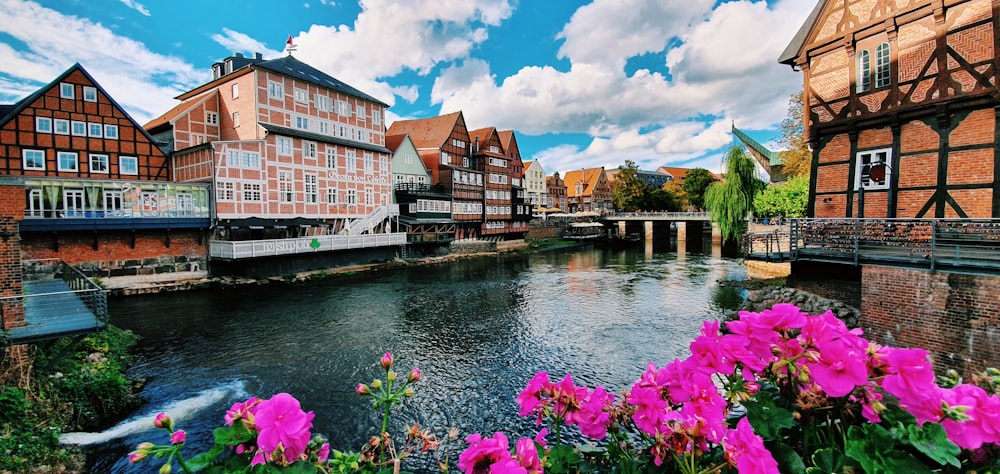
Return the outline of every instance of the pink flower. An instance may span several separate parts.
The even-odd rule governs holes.
[[[542,463],[537,450],[536,442],[528,438],[522,438],[517,441],[515,449],[517,461],[520,466],[525,469],[527,474],[539,474],[543,472]]]
[[[863,348],[859,348],[852,344],[840,339],[824,342],[819,354],[819,360],[814,363],[808,365],[813,381],[817,383],[828,396],[836,398],[850,394],[856,386],[864,385],[868,379],[867,356]]]
[[[932,365],[928,359],[926,349],[909,349],[887,348],[885,358],[889,372],[881,382],[882,388],[889,393],[899,398],[901,406],[916,416],[918,423],[939,421],[942,415],[940,402],[943,395],[942,389],[934,383],[935,377]]]
[[[610,394],[602,387],[598,386],[584,398],[577,416],[575,420],[581,431],[586,436],[595,440],[602,440],[607,434],[607,429],[610,422],[610,414],[604,409],[614,404],[614,395]]]
[[[980,387],[967,384],[962,384],[943,392],[943,401],[948,407],[947,411],[961,411],[963,420],[947,418],[941,422],[950,440],[962,448],[972,450],[978,449],[984,444],[991,444],[1000,442],[1000,398],[990,395]]]
[[[384,370],[388,370],[392,367],[394,360],[393,354],[387,352],[381,357],[380,363]]]
[[[420,379],[422,375],[421,371],[417,368],[413,368],[409,374],[407,379],[409,383],[414,383],[420,380]]]
[[[161,428],[170,430],[173,426],[173,422],[171,418],[164,413],[160,412],[155,416],[154,420],[154,424],[157,428]]]
[[[545,371],[539,371],[515,399],[521,408],[519,412],[519,416],[527,416],[533,413],[537,409],[542,406],[541,397],[543,392],[548,392],[551,388],[551,383]],[[539,413],[536,423],[541,424],[541,413]]]
[[[507,438],[500,432],[496,432],[494,438],[484,438],[478,433],[471,435],[465,439],[471,445],[459,455],[458,466],[465,474],[479,474],[489,472],[491,466],[511,459]]]
[[[755,434],[747,418],[743,417],[738,423],[735,430],[729,430],[724,443],[727,457],[740,474],[779,474],[778,465],[771,454],[764,446],[762,438]]]
[[[370,389],[366,384],[360,383],[356,386],[355,390],[356,394],[361,395],[366,395],[370,394]]]
[[[331,447],[329,443],[324,443],[320,448],[317,454],[317,458],[320,463],[325,463],[328,459]]]
[[[178,430],[173,432],[170,438],[171,444],[183,444],[186,440],[186,432],[183,430]]]
[[[237,402],[228,410],[224,416],[225,421],[228,426],[232,426],[233,422],[243,419],[247,420],[252,426],[253,422],[253,411],[260,402],[261,400],[255,397],[251,397],[243,403]]]
[[[298,460],[305,451],[311,438],[310,430],[312,426],[311,420],[315,417],[312,412],[307,413],[302,410],[297,399],[286,393],[280,393],[267,400],[260,402],[254,414],[255,422],[259,432],[257,440],[258,447],[263,453],[262,460],[290,463]]]

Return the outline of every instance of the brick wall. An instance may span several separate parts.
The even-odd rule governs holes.
[[[0,232],[6,231],[7,239],[0,239],[0,297],[21,295],[22,289],[21,251],[18,221],[23,218],[24,202],[24,187],[19,185],[0,185]],[[25,324],[23,309],[20,299],[10,301],[5,300],[0,306],[0,328],[5,329]]]
[[[791,272],[786,281],[787,286],[812,293],[830,299],[840,301],[857,308],[861,308],[861,277],[860,270],[852,265],[832,264],[818,262],[796,261],[791,263]]]
[[[862,269],[863,295],[861,325],[868,337],[881,343],[898,347],[922,347],[932,352],[938,373],[950,368],[965,374],[969,369],[980,370],[988,366],[1000,367],[1000,277],[911,270],[907,269],[867,266]]]
[[[90,276],[105,277],[139,275],[185,271],[206,270],[208,245],[206,235],[198,243],[198,230],[174,230],[170,232],[170,246],[166,247],[166,230],[148,230],[135,232],[135,248],[132,248],[132,233],[128,231],[103,231],[97,237],[97,251],[94,246],[95,235],[91,232],[60,233],[57,237],[50,233],[31,233],[23,236],[22,248],[25,259],[36,259],[59,258],[67,263],[78,267]],[[55,243],[58,238],[58,251]]]

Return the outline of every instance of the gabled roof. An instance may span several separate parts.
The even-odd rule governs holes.
[[[79,63],[76,63],[53,80],[18,102],[12,105],[0,106],[0,129],[9,121],[15,117],[23,110],[48,91],[59,83],[63,81],[74,72],[78,70],[94,87],[110,101],[112,105],[124,115],[133,125],[151,144],[155,144],[156,142],[145,129],[140,126],[135,120]]]
[[[497,136],[497,140],[500,145],[500,155],[505,155],[505,149],[495,127],[487,127],[469,132],[470,138],[470,142],[474,144],[478,142],[482,146],[488,143],[493,136]],[[485,153],[492,153],[488,149],[483,151]],[[475,150],[478,154],[481,150]]]
[[[778,59],[778,63],[793,65],[810,33],[814,24],[828,1],[824,0],[819,0],[817,4],[786,48],[781,54]]]
[[[207,89],[228,81],[235,74],[244,74],[255,69],[261,69],[291,77],[295,79],[379,104],[385,107],[389,107],[387,104],[291,56],[287,55],[279,58],[268,60],[248,60],[249,64],[231,73],[220,77],[191,91],[180,95],[177,99],[184,100],[198,94]]]
[[[176,119],[190,110],[203,103],[210,98],[218,94],[218,89],[214,89],[197,100],[184,101],[173,108],[169,111],[145,124],[144,127],[147,131],[154,132],[156,129],[168,124],[173,124]]]
[[[402,120],[393,122],[386,133],[389,135],[408,134],[417,149],[441,149],[448,141],[459,120],[464,123],[463,112],[459,111],[444,115],[422,119]]]
[[[571,197],[577,196],[576,189],[577,183],[583,183],[584,187],[581,195],[591,195],[600,177],[604,172],[604,168],[589,168],[585,169],[567,171],[563,179],[567,189],[567,195]]]
[[[397,135],[385,135],[385,147],[394,152],[398,150],[399,147],[407,137],[409,135],[403,134]]]
[[[733,124],[732,129],[732,133],[746,146],[759,154],[768,160],[770,166],[778,166],[783,164],[779,153],[770,150],[755,140],[744,132],[738,129]]]
[[[514,130],[505,130],[503,131],[499,131],[497,132],[501,142],[503,150],[507,151],[514,142]]]

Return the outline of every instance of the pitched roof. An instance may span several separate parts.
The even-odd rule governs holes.
[[[778,63],[793,65],[813,26],[823,9],[823,6],[827,3],[826,0],[819,0],[817,4],[786,48],[781,54],[778,59]]]
[[[214,94],[210,93],[205,95],[197,100],[190,100],[182,102],[167,112],[158,117],[153,119],[143,126],[145,129],[151,132],[158,128],[173,122],[174,120],[188,111],[204,102]],[[218,93],[218,89],[214,89],[210,92]]]
[[[471,143],[477,143],[477,138],[480,146],[484,145],[490,141],[492,135],[497,135],[498,142],[501,142],[500,138],[495,127],[487,127],[485,128],[479,129],[469,132]],[[502,142],[501,143],[501,149],[499,153],[502,155],[505,154],[504,148]],[[479,150],[475,151],[479,153]]]
[[[567,195],[571,197],[577,196],[576,187],[576,183],[584,183],[582,195],[588,195],[592,193],[601,175],[605,170],[602,168],[590,168],[586,169],[567,171],[563,179],[567,189]]]
[[[385,135],[385,147],[394,152],[395,152],[402,143],[407,136],[406,134],[400,134],[396,135]]]
[[[778,166],[783,164],[779,153],[770,150],[755,140],[744,132],[738,129],[733,124],[732,128],[732,132],[743,144],[767,159],[771,166]]]
[[[502,146],[505,151],[509,149],[514,140],[514,130],[505,130],[503,131],[497,131]]]
[[[408,134],[417,149],[440,149],[447,143],[460,118],[464,121],[461,110],[453,113],[423,119],[397,120],[388,128],[387,135]]]

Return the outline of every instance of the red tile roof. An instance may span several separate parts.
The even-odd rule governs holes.
[[[395,121],[388,129],[387,135],[393,135],[408,134],[417,149],[441,149],[448,141],[460,118],[464,124],[461,110],[450,114],[421,119]]]

